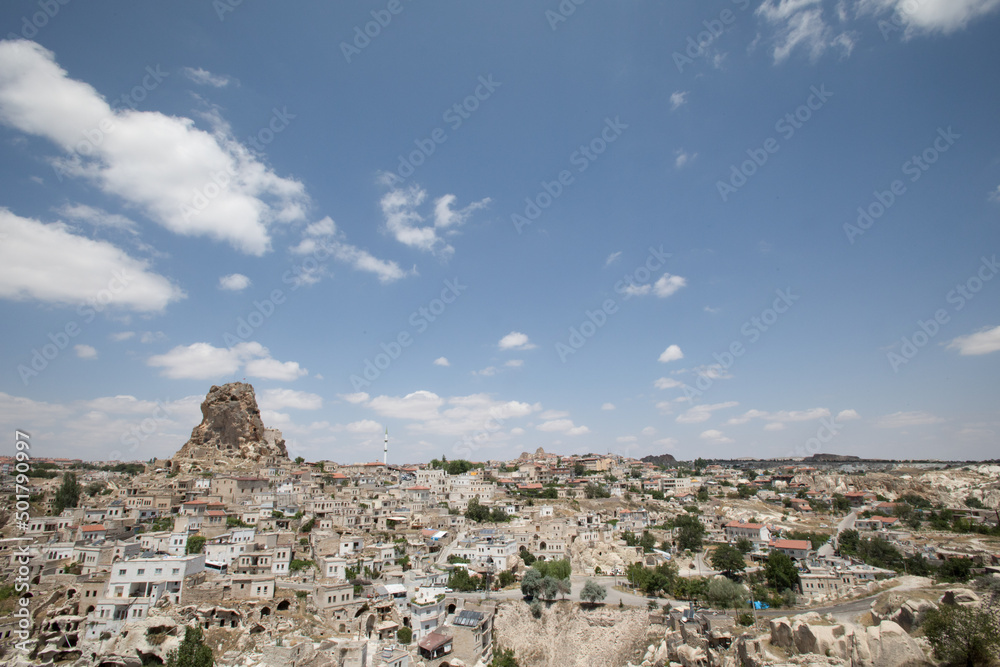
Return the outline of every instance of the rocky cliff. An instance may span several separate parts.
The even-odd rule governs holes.
[[[172,458],[174,470],[185,470],[197,467],[202,469],[218,465],[236,465],[240,463],[271,464],[288,461],[287,451],[279,430],[265,428],[262,422],[253,387],[245,383],[229,383],[224,386],[212,386],[201,406],[203,421],[193,429],[190,439]]]

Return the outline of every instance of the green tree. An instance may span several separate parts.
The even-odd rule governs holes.
[[[580,462],[575,462],[573,468],[573,473],[574,477],[581,477],[585,474],[586,470],[585,466]]]
[[[586,581],[580,594],[580,598],[592,605],[605,599],[607,592],[605,587],[592,580]]]
[[[492,667],[519,667],[519,664],[516,659],[514,650],[498,647],[489,666]]]
[[[77,507],[81,490],[80,486],[74,473],[68,472],[64,472],[61,486],[57,491],[53,503],[53,513],[57,515],[67,508],[73,508]]]
[[[521,593],[525,596],[534,598],[538,596],[541,590],[541,584],[543,577],[536,569],[531,568],[523,575],[521,586]]]
[[[851,508],[850,503],[844,495],[840,494],[834,494],[832,506],[835,511],[840,512],[849,512]]]
[[[705,528],[697,517],[693,515],[688,514],[676,517],[673,521],[674,528],[678,530],[676,542],[678,548],[682,550],[688,550],[695,552],[702,550],[702,542],[705,531]]]
[[[479,499],[475,497],[468,502],[467,508],[464,516],[469,520],[477,522],[484,522],[489,521],[491,516],[490,509],[480,504]]]
[[[400,626],[397,631],[397,639],[400,644],[407,645],[412,641],[412,629],[405,626]]]
[[[734,546],[742,554],[746,554],[750,553],[753,549],[753,543],[749,539],[745,537],[740,537],[736,542]]]
[[[206,542],[206,537],[199,535],[193,535],[188,537],[186,544],[186,554],[195,554],[202,553]]]
[[[699,502],[709,502],[709,493],[707,487],[702,486],[698,489],[696,497]]]
[[[305,462],[305,458],[301,456],[297,456],[294,460],[296,464],[300,465]]]
[[[735,547],[727,544],[723,544],[716,548],[712,554],[711,559],[711,563],[714,569],[721,571],[730,579],[735,579],[746,569],[746,565],[742,552]]]
[[[954,605],[943,605],[939,609],[928,611],[921,627],[933,647],[935,657],[949,664],[963,664],[967,665],[988,664],[1000,651],[1000,630],[994,617],[988,610],[977,608]]]
[[[792,589],[799,583],[799,572],[792,559],[784,553],[774,549],[769,555],[764,570],[765,577],[769,585],[777,591],[783,591],[787,589]]]
[[[937,574],[938,578],[942,581],[951,583],[964,582],[970,578],[973,565],[972,559],[964,558],[950,558],[945,561],[938,570]]]
[[[706,596],[710,603],[724,609],[738,609],[746,606],[749,598],[749,593],[745,586],[724,578],[716,578],[709,582]]]
[[[967,507],[974,509],[983,509],[984,505],[980,499],[973,496],[969,496],[964,501]]]
[[[185,628],[185,635],[178,649],[169,653],[165,664],[169,667],[214,667],[214,659],[211,649],[204,643],[202,632],[199,626]]]
[[[540,587],[540,595],[543,599],[552,600],[560,593],[561,588],[560,584],[561,580],[551,576],[546,576],[541,580]]]
[[[529,567],[536,561],[536,557],[532,554],[522,545],[522,546],[519,552],[519,556],[527,567]]]

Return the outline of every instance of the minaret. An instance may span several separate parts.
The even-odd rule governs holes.
[[[385,430],[384,445],[384,464],[387,468],[387,458],[388,436],[388,431],[387,426]]]

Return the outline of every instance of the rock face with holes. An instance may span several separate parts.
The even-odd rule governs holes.
[[[176,470],[189,470],[193,468],[209,468],[219,465],[232,465],[242,462],[260,465],[270,465],[288,461],[288,454],[279,430],[265,428],[262,422],[253,387],[246,383],[230,383],[223,386],[212,386],[201,406],[203,421],[193,429],[190,439],[172,459],[172,467]]]

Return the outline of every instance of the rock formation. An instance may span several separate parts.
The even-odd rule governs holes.
[[[221,386],[212,386],[201,406],[203,421],[193,429],[190,439],[172,459],[173,470],[189,470],[196,467],[204,469],[217,465],[231,466],[246,463],[268,465],[288,461],[288,454],[280,432],[276,429],[268,429],[263,426],[252,385],[244,383],[231,383]]]

